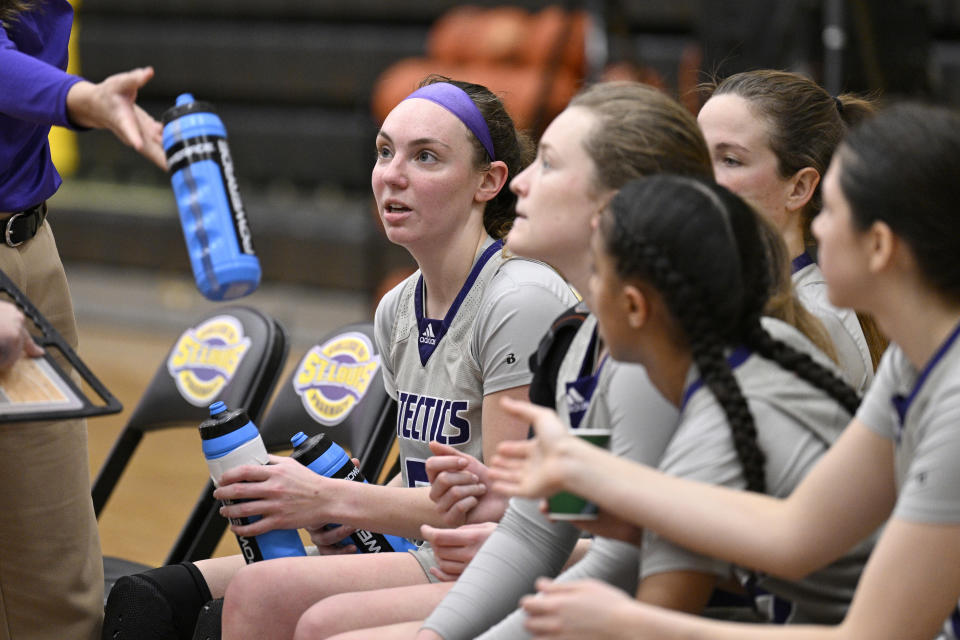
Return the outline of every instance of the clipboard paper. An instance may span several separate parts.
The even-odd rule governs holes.
[[[6,294],[23,312],[39,333],[31,332],[36,342],[45,349],[43,356],[35,358],[22,358],[6,371],[0,372],[0,424],[10,422],[66,419],[119,413],[122,409],[121,403],[90,370],[56,330],[4,273],[0,270],[0,291]],[[54,351],[59,352],[97,396],[95,401],[77,385],[52,356]]]

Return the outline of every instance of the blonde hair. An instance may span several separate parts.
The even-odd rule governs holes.
[[[606,82],[592,85],[570,100],[569,107],[585,108],[595,116],[596,122],[584,140],[584,148],[597,168],[595,177],[597,190],[617,190],[632,179],[649,175],[668,173],[714,179],[708,148],[695,119],[682,105],[658,89],[636,82]]]
[[[804,307],[797,296],[791,277],[791,262],[785,242],[775,226],[764,216],[755,212],[760,239],[764,246],[770,272],[770,288],[769,297],[764,308],[764,314],[776,318],[793,326],[802,333],[834,362],[838,364],[838,357],[832,339],[821,321]]]

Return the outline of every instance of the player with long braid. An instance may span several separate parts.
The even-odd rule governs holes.
[[[857,396],[839,377],[827,358],[789,324],[762,317],[772,281],[759,218],[743,201],[721,187],[703,181],[673,176],[655,176],[628,183],[602,215],[594,240],[595,271],[590,289],[601,331],[614,358],[643,363],[653,383],[680,412],[680,423],[658,466],[668,474],[778,496],[787,495],[838,436],[856,405]],[[639,600],[685,611],[701,612],[717,582],[736,575],[761,604],[763,617],[780,622],[838,621],[844,615],[870,546],[869,540],[822,571],[798,582],[741,572],[727,563],[684,549],[651,532],[631,531],[633,541],[641,545]],[[533,443],[511,443],[505,451],[532,449]],[[505,486],[516,494],[516,485]]]

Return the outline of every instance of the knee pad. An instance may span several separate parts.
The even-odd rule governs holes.
[[[223,602],[223,597],[206,603],[201,610],[195,628],[194,634],[191,640],[221,640],[221,630]]]
[[[106,604],[102,640],[192,640],[197,618],[202,607],[212,598],[204,578],[194,564],[186,563],[165,566],[118,579],[109,593]]]

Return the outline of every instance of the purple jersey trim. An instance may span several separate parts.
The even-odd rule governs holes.
[[[415,290],[414,301],[415,313],[418,329],[418,343],[421,363],[424,367],[448,330],[467,294],[473,286],[483,268],[492,256],[498,251],[502,249],[503,244],[502,240],[497,240],[487,247],[476,261],[458,294],[442,321],[424,317],[424,306],[423,297],[424,293],[423,276],[419,277]]]

